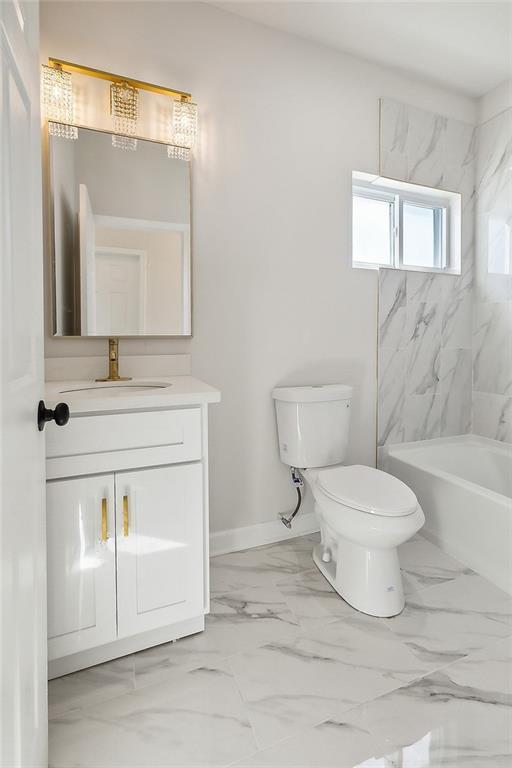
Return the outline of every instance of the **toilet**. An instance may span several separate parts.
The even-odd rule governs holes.
[[[400,480],[378,469],[361,465],[344,465],[348,444],[352,387],[341,384],[275,388],[272,393],[276,407],[280,457],[285,464],[298,470],[311,490],[320,524],[321,542],[313,550],[314,563],[342,598],[357,610],[376,617],[393,617],[403,610],[405,603],[397,548],[419,531],[425,521],[424,514],[413,491]]]

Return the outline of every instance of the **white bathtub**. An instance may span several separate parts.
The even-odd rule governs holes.
[[[476,571],[512,595],[512,446],[478,436],[468,435],[457,437],[428,440],[385,447],[382,451],[381,467],[401,479],[413,489],[424,511],[426,520],[422,533],[449,554]]]

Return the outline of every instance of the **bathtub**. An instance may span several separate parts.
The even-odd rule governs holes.
[[[382,449],[381,460],[382,468],[399,478],[413,489],[423,509],[426,521],[421,533],[449,554],[485,577],[512,595],[512,446],[475,435],[466,435],[387,446]]]

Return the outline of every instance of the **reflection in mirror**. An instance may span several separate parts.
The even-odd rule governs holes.
[[[136,151],[127,151],[112,146],[111,135],[100,131],[79,128],[77,142],[50,135],[50,176],[53,207],[53,252],[54,334],[61,336],[86,336],[191,335],[190,241],[190,169],[188,162],[168,158],[165,145],[138,139]]]

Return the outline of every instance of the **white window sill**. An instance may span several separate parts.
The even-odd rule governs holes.
[[[413,266],[407,266],[397,267],[390,265],[380,264],[382,265],[359,263],[355,262],[351,265],[355,269],[375,270],[386,269],[395,271],[431,273],[441,275],[461,276],[461,270],[447,269],[441,268]]]

